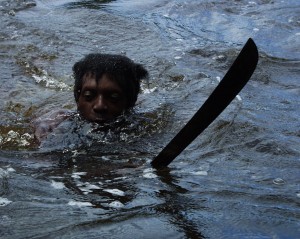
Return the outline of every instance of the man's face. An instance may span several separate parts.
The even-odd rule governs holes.
[[[117,83],[113,80],[111,80],[105,73],[97,82],[93,74],[88,73],[83,76],[83,83],[79,98],[77,104],[78,110],[83,118],[87,120],[92,122],[103,123],[111,120],[122,114],[127,107],[127,101],[121,89]]]

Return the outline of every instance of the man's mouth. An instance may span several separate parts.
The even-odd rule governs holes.
[[[96,115],[94,118],[93,122],[99,123],[100,124],[107,123],[111,121],[110,117],[103,115]]]
[[[104,117],[96,117],[93,121],[97,123],[104,123],[108,121],[108,119]]]

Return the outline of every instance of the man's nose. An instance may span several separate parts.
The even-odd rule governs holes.
[[[93,107],[94,111],[100,111],[107,110],[107,108],[108,108],[104,97],[102,96],[104,95],[99,95],[97,98],[95,103]]]

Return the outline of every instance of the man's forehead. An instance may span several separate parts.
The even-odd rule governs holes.
[[[118,83],[106,74],[104,74],[101,76],[96,81],[96,75],[92,73],[88,73],[84,75],[83,80],[82,89],[87,88],[94,88],[103,87],[119,91],[121,92],[122,91],[121,87],[117,84]]]
[[[87,81],[95,81],[96,77],[96,74],[92,72],[88,72],[84,74],[82,78],[83,83],[85,83]]]

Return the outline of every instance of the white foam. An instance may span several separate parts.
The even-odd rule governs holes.
[[[157,175],[153,173],[147,173],[143,174],[143,177],[146,178],[150,179],[157,178]]]
[[[83,202],[71,200],[71,201],[68,202],[68,205],[72,206],[85,207],[93,206],[93,204],[89,202]]]
[[[104,189],[103,191],[110,193],[114,195],[121,196],[125,196],[125,192],[122,191],[118,189]]]
[[[6,171],[9,172],[15,172],[16,170],[14,168],[8,167]]]
[[[122,203],[118,201],[114,201],[109,204],[108,205],[109,207],[116,208],[120,208],[124,207],[124,203],[123,205]]]
[[[143,93],[145,94],[149,94],[157,90],[157,87],[153,87],[155,88],[150,88],[152,89],[148,88],[143,89]]]
[[[73,175],[78,175],[83,176],[87,174],[87,172],[74,172]]]
[[[156,170],[152,168],[147,168],[143,170],[143,174],[144,173],[154,172]]]
[[[4,198],[0,197],[0,207],[2,207],[7,205],[11,203],[13,201],[11,201],[6,198]]]
[[[72,173],[71,177],[76,179],[77,178],[78,179],[82,177],[80,176],[83,176],[87,174],[87,172],[75,172],[73,173]]]
[[[45,75],[39,76],[34,74],[32,76],[36,82],[37,83],[43,83],[45,84],[47,88],[57,89],[57,88],[61,89],[65,89],[69,90],[71,88],[68,85],[53,78],[49,76],[47,72],[45,71],[43,71],[43,74]]]
[[[56,189],[64,189],[65,187],[64,183],[60,182],[56,182],[52,180],[51,182],[51,186]]]
[[[143,170],[143,177],[145,178],[154,179],[152,178],[157,178],[157,176],[155,173],[154,175],[155,169],[151,168],[146,168],[148,169]]]
[[[192,172],[193,175],[202,176],[207,176],[208,174],[208,172],[206,171],[195,171],[197,172]]]
[[[248,3],[251,5],[256,5],[258,4],[254,1],[249,1]]]
[[[21,139],[19,143],[20,146],[26,146],[30,144],[26,139]]]
[[[87,183],[83,184],[80,183],[76,185],[80,187],[79,188],[85,195],[93,191],[93,190],[97,190],[102,189],[98,186],[93,184]]]
[[[0,178],[4,178],[8,177],[9,174],[8,171],[1,168],[0,169]]]

